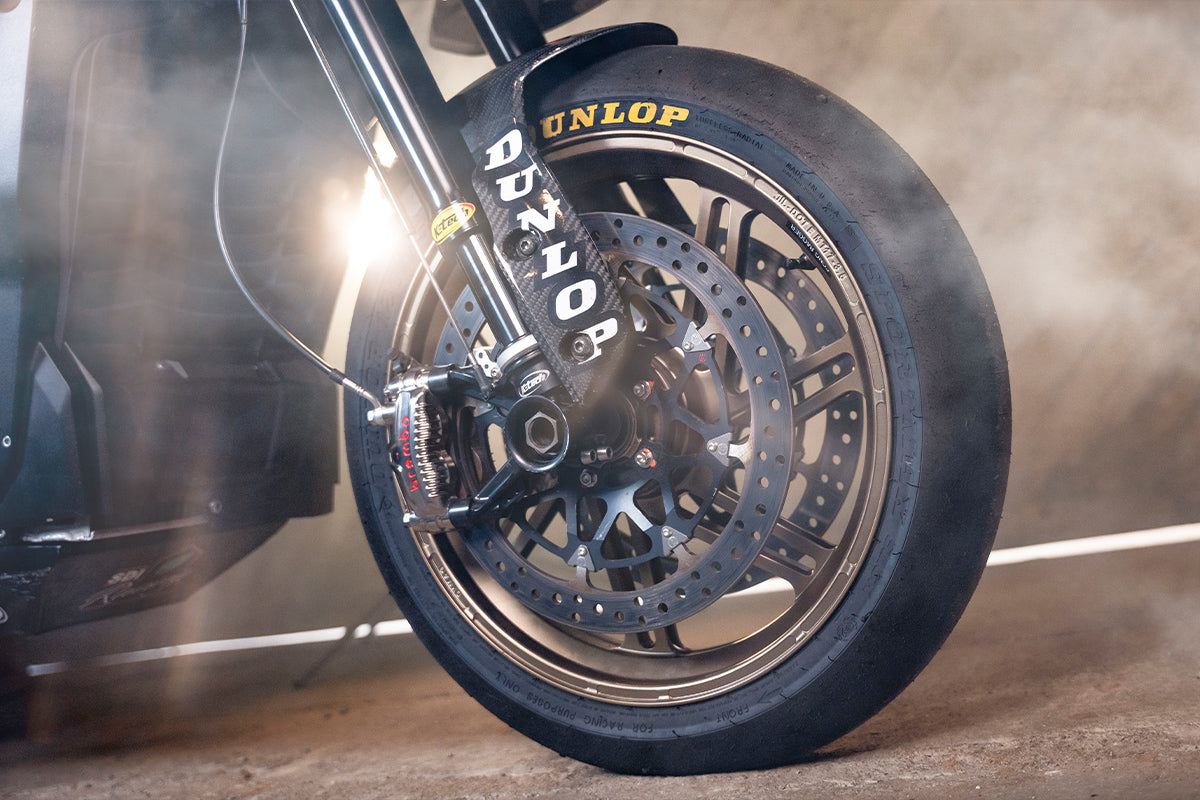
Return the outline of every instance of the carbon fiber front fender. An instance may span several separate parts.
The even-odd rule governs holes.
[[[632,24],[603,29],[560,40],[502,66],[466,90],[461,98],[468,120],[463,133],[476,165],[471,181],[494,236],[494,250],[526,326],[541,345],[549,364],[573,398],[582,400],[592,385],[605,381],[623,349],[625,334],[617,290],[607,264],[569,203],[561,187],[537,152],[526,111],[529,103],[555,82],[609,55],[638,46],[677,43],[673,31],[657,24]],[[571,351],[582,335],[589,338],[592,345]]]

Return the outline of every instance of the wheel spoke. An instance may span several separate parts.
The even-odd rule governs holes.
[[[809,557],[819,565],[834,551],[834,545],[787,519],[778,519],[767,540],[767,546],[763,548],[763,553],[772,552],[777,558],[798,562],[805,557]]]
[[[772,577],[779,578],[787,582],[792,588],[793,594],[798,596],[810,580],[815,570],[796,560],[781,557],[765,550],[753,561],[753,566]]]
[[[705,190],[701,192],[696,224],[695,238],[703,245],[712,249],[717,246],[721,231],[721,219],[724,197],[721,193],[711,190]]]
[[[787,373],[789,381],[795,384],[807,377],[831,366],[837,361],[853,354],[853,343],[848,335],[844,335],[831,343],[826,345],[811,353],[805,355],[787,365]]]
[[[706,190],[701,192],[699,212],[697,216],[696,238],[708,248],[720,254],[722,244],[726,248],[722,259],[736,274],[745,275],[743,262],[749,239],[750,225],[760,212],[717,191]],[[722,222],[727,209],[729,217],[728,222]]]
[[[754,562],[754,566],[771,575],[785,580],[797,589],[806,584],[811,576],[836,550],[836,545],[805,529],[791,520],[780,518],[775,523],[768,535],[765,546]],[[723,488],[713,500],[713,507],[729,513],[735,509],[741,497],[733,489]],[[693,535],[702,541],[712,541],[721,533],[701,524]],[[805,563],[804,558],[810,559],[812,563]]]
[[[833,366],[839,361],[848,361],[847,356],[853,355],[853,343],[849,336],[844,335],[833,342],[788,364],[787,377],[792,386],[802,392],[802,384],[809,377]],[[831,402],[849,392],[861,389],[861,381],[856,376],[858,370],[850,369],[845,375],[806,398],[794,409],[793,417],[798,421],[809,419],[824,409]],[[749,397],[744,394],[729,399],[728,421],[734,429],[748,425],[751,411]]]
[[[649,631],[626,635],[626,646],[641,652],[652,652],[676,654],[683,654],[689,651],[684,647],[679,634],[678,628],[674,623]],[[666,578],[666,572],[660,559],[656,559],[648,563],[652,581],[656,584]]]
[[[691,651],[682,644],[677,625],[671,625],[649,631],[627,634],[624,639],[623,649],[641,653],[665,653],[675,655],[685,655]]]
[[[682,654],[688,652],[688,648],[684,646],[680,637],[677,625],[672,624],[654,631],[655,643],[655,651]]]
[[[745,275],[745,256],[748,243],[750,239],[750,228],[754,218],[758,216],[758,212],[740,203],[730,202],[730,219],[724,256],[725,263],[738,275]]]
[[[793,409],[793,418],[798,421],[810,419],[822,411],[833,402],[846,394],[854,392],[862,392],[861,380],[857,377],[856,372],[848,372],[833,382],[822,387],[811,395],[803,398]]]
[[[729,406],[728,419],[732,430],[743,429],[749,426],[751,413],[751,404],[748,396],[743,395],[732,398],[728,401]]]
[[[741,499],[739,494],[734,490],[728,487],[722,487],[716,494],[713,500],[713,507],[721,511],[728,513],[732,513],[736,508]]]

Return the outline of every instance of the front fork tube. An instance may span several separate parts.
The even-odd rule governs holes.
[[[502,351],[525,351],[533,342],[491,252],[481,214],[473,214],[477,203],[469,187],[473,161],[459,132],[445,110],[446,103],[395,0],[319,0],[348,53],[356,75],[345,74],[350,66],[320,45],[313,29],[320,26],[311,13],[300,8],[308,0],[292,0],[312,43],[358,137],[393,199],[407,190],[406,179],[415,184],[430,218],[435,220],[435,237],[443,256],[458,261]],[[343,87],[360,81],[369,98],[378,126],[399,158],[407,163],[409,175],[381,168],[370,144],[370,134],[351,104]]]

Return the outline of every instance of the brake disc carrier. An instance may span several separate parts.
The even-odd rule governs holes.
[[[582,217],[617,275],[634,342],[625,363],[617,367],[618,385],[595,395],[588,407],[570,414],[572,449],[553,472],[529,477],[525,493],[498,517],[463,531],[465,543],[482,566],[519,601],[546,618],[565,625],[600,632],[640,632],[671,625],[699,611],[736,586],[760,552],[780,512],[791,473],[793,443],[790,390],[777,338],[751,294],[715,253],[673,228],[641,217],[593,212]],[[474,450],[477,464],[493,463],[485,431],[503,423],[503,410],[493,404],[469,408],[470,422],[459,426],[459,451]],[[458,327],[478,331],[482,321],[468,293],[455,306]],[[442,337],[448,345],[454,332],[447,330]]]

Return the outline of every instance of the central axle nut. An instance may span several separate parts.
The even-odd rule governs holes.
[[[541,454],[546,454],[559,442],[558,427],[556,421],[543,412],[538,411],[529,418],[525,424],[526,442],[532,450]]]
[[[561,409],[552,401],[542,396],[534,395],[517,401],[509,411],[504,423],[503,432],[506,447],[510,456],[524,469],[533,472],[544,472],[557,466],[565,456],[570,443],[570,433],[568,423]]]

